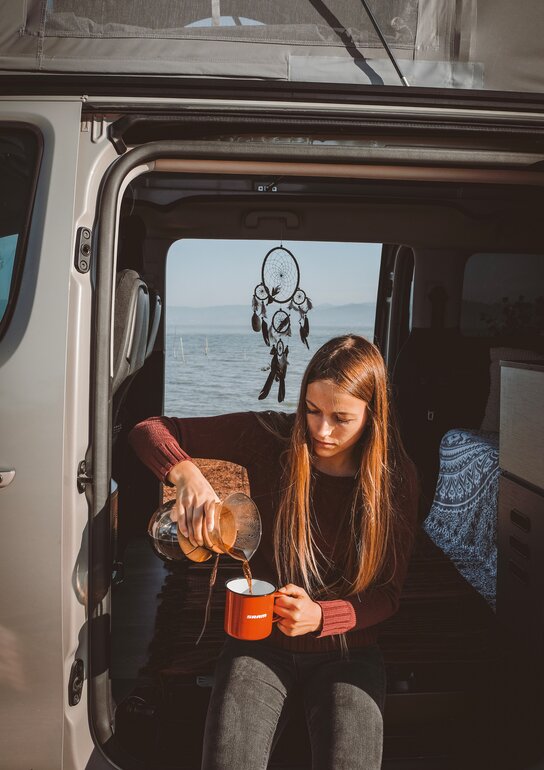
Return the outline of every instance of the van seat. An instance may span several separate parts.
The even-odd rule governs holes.
[[[451,428],[478,428],[484,415],[489,388],[489,342],[485,340],[463,337],[457,329],[423,329],[412,329],[397,358],[392,376],[393,391],[402,435],[407,451],[417,466],[421,477],[424,504],[428,510],[432,501],[438,473],[438,449],[443,435]]]
[[[140,371],[154,347],[161,318],[162,302],[158,293],[154,289],[150,289],[134,269],[123,269],[117,273],[114,314],[114,350],[112,424],[112,442],[116,445],[126,423],[134,424],[129,403],[127,398],[135,375]],[[120,451],[114,453],[112,460],[112,473],[119,485],[120,511],[124,510],[128,486],[125,465],[126,446],[123,444]],[[124,551],[128,534],[126,517],[121,515],[118,522],[114,560],[118,579],[120,580],[123,572],[121,559]]]
[[[504,347],[544,352],[543,338],[526,336],[476,337],[466,336],[456,329],[413,328],[399,353],[392,374],[392,387],[403,440],[408,453],[418,467],[422,488],[422,518],[426,515],[433,501],[439,470],[439,447],[444,436],[451,429],[479,430],[482,425],[490,391],[490,350]]]
[[[119,271],[116,281],[114,318],[114,361],[112,393],[116,393],[123,382],[141,368],[145,360],[148,345],[150,309],[149,294],[148,288],[136,271],[129,269]]]

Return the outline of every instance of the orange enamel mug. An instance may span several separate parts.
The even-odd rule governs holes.
[[[227,634],[235,638],[245,640],[259,640],[267,637],[271,634],[273,622],[280,619],[275,617],[273,611],[275,598],[282,595],[277,591],[275,586],[269,582],[257,579],[252,579],[252,591],[250,595],[247,578],[234,578],[226,582],[226,595],[224,627]]]

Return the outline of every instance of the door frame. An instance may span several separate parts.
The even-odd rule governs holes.
[[[277,174],[299,176],[396,179],[396,175],[417,180],[432,178],[436,181],[459,180],[477,183],[488,182],[544,184],[544,173],[515,170],[470,169],[388,166],[366,164],[365,149],[335,147],[333,154],[327,147],[290,144],[274,145],[231,143],[213,141],[151,141],[129,150],[111,165],[104,180],[97,205],[94,232],[98,234],[95,244],[97,270],[94,315],[93,365],[91,383],[91,440],[86,460],[90,483],[86,486],[90,509],[90,550],[88,643],[89,647],[89,721],[95,743],[107,758],[119,756],[113,731],[114,709],[109,686],[109,673],[104,663],[109,657],[110,632],[108,595],[103,601],[94,601],[96,586],[111,584],[111,565],[101,523],[109,520],[112,442],[112,308],[115,272],[119,209],[123,192],[131,180],[138,176],[155,170],[196,174]],[[377,338],[381,339],[385,328],[381,321],[377,328]],[[393,258],[397,247],[390,247]]]

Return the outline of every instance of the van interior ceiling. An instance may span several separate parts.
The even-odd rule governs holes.
[[[384,768],[410,756],[421,763],[412,767],[455,768],[467,745],[485,753],[506,707],[501,688],[510,667],[510,651],[495,613],[493,574],[485,589],[440,548],[425,528],[437,489],[443,436],[454,428],[479,432],[487,411],[492,349],[509,348],[544,358],[544,321],[538,298],[544,296],[544,263],[541,227],[543,204],[542,188],[520,183],[497,183],[493,177],[443,179],[351,179],[329,176],[187,173],[165,163],[129,182],[120,210],[117,270],[119,285],[146,296],[147,308],[127,301],[134,324],[142,326],[139,360],[115,394],[112,473],[119,490],[116,554],[117,570],[112,592],[112,687],[116,705],[116,736],[137,768],[148,759],[156,770],[197,767],[214,660],[222,641],[220,593],[216,594],[209,630],[198,648],[194,643],[200,629],[209,566],[185,562],[163,565],[151,551],[146,534],[148,519],[163,498],[159,483],[134,457],[127,444],[128,431],[141,419],[164,411],[166,331],[163,308],[167,305],[166,261],[171,244],[180,239],[328,241],[383,244],[375,338],[386,358],[404,441],[418,468],[422,484],[421,526],[399,613],[384,624],[381,643],[389,674],[385,724]],[[483,268],[469,268],[476,255],[504,255],[504,264],[529,265],[525,283],[535,291],[536,316],[523,326],[488,322],[485,330],[470,331],[466,312],[477,313],[477,291],[467,283],[473,279],[484,296],[492,292],[495,278]],[[292,720],[275,749],[270,767],[304,767],[309,746],[299,738],[301,716],[294,705]],[[531,734],[530,715],[508,709],[508,717],[524,739]],[[507,298],[522,307],[524,298]],[[219,403],[217,413],[230,409]],[[232,567],[222,560],[222,571]]]

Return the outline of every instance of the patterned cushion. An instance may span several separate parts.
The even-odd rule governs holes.
[[[495,604],[496,562],[497,556],[496,533],[499,467],[498,460],[498,434],[469,430],[450,430],[443,437],[440,447],[440,471],[433,504],[424,524],[424,528],[436,545],[446,553],[466,580],[483,596],[493,609]]]
[[[482,431],[498,432],[500,423],[500,361],[532,361],[542,359],[543,355],[538,352],[522,349],[503,347],[499,347],[490,349],[490,389],[484,417],[481,426]]]

